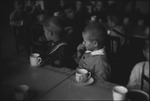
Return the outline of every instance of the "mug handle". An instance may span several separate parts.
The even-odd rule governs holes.
[[[89,73],[88,80],[91,76],[91,72],[88,72],[88,75]]]
[[[40,57],[38,57],[38,65],[41,64],[42,60],[42,58]]]

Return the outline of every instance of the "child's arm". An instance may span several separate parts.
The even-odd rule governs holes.
[[[74,56],[75,62],[76,60],[77,64],[83,55],[86,49],[84,45],[83,44],[82,42],[81,44],[79,44],[77,48],[77,52]]]

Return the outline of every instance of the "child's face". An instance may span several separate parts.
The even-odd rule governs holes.
[[[74,19],[75,14],[73,10],[71,9],[67,9],[63,12],[65,12],[67,17],[70,19]]]
[[[82,2],[81,1],[77,1],[76,3],[76,7],[77,9],[81,9],[82,7]]]
[[[111,28],[115,26],[114,22],[111,21],[109,16],[107,17],[108,25],[110,28]]]
[[[44,27],[44,33],[47,40],[48,41],[53,41],[54,36],[53,32],[50,28]]]
[[[94,42],[89,40],[89,36],[90,38],[89,33],[90,32],[85,32],[81,35],[83,36],[83,41],[84,39],[83,43],[85,46],[87,51],[88,50],[93,51],[95,49],[95,45]]]
[[[52,22],[51,21],[48,27],[44,27],[44,33],[47,40],[48,41],[53,41],[57,39],[55,38],[59,36],[57,34],[59,33],[56,33],[56,29],[58,31],[59,30],[56,25]]]

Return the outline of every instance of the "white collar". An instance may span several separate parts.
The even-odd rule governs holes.
[[[91,53],[91,55],[105,55],[105,49],[103,48],[98,50],[92,51],[88,51],[88,50],[84,52],[87,53]]]

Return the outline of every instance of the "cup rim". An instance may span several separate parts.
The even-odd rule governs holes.
[[[88,72],[88,70],[84,69],[80,68],[82,69],[77,69],[76,72],[78,74],[87,74]]]
[[[122,86],[117,86],[113,87],[112,91],[118,93],[123,94],[125,94],[129,91],[128,90],[126,87]]]
[[[38,53],[32,53],[31,56],[35,57],[39,57],[41,55]]]

